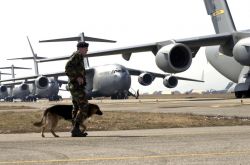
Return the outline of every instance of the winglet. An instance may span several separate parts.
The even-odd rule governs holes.
[[[46,42],[57,42],[72,41],[83,41],[98,42],[105,42],[110,43],[114,43],[117,41],[104,39],[91,37],[85,36],[84,35],[83,31],[79,36],[66,38],[53,39],[47,40],[40,40],[39,43]]]

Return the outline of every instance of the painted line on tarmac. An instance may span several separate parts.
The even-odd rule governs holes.
[[[196,157],[205,156],[203,157],[210,156],[228,156],[239,155],[250,154],[250,150],[245,150],[247,151],[235,151],[217,152],[198,153],[189,153],[171,154],[152,155],[141,156],[137,156],[117,157],[100,157],[84,158],[66,159],[45,160],[30,160],[12,161],[0,161],[0,164],[23,164],[42,163],[64,163],[75,162],[92,161],[96,161],[115,160],[120,160],[139,159],[152,159],[163,158],[167,158],[176,157],[174,158],[183,157]]]

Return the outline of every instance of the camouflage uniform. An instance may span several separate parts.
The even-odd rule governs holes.
[[[69,79],[68,87],[72,97],[73,109],[72,117],[73,119],[73,124],[80,124],[87,116],[88,101],[86,97],[85,88],[86,85],[85,70],[83,59],[83,55],[82,55],[78,51],[74,52],[70,59],[67,63],[65,67],[65,72]],[[84,81],[84,83],[83,85],[79,85],[77,81],[77,79],[78,77],[82,77]]]

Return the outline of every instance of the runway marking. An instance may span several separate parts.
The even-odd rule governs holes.
[[[245,154],[250,154],[250,150],[245,150],[247,151],[236,151],[218,152],[199,153],[189,153],[171,154],[152,155],[140,156],[114,157],[101,157],[83,158],[68,159],[42,160],[31,160],[13,161],[0,161],[0,164],[22,164],[41,163],[57,163],[62,162],[60,163],[67,162],[77,162],[86,161],[111,160],[120,160],[139,159],[151,159],[162,158],[181,157],[191,157],[210,156],[229,156]]]

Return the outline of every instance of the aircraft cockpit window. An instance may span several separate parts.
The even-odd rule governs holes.
[[[126,69],[122,68],[121,71],[122,72],[126,72]]]
[[[118,71],[118,73],[123,71],[119,69],[116,69],[111,72],[113,73],[117,73]]]

